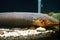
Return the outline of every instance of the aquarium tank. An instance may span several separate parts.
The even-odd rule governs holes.
[[[59,34],[60,19],[60,5],[58,5],[60,2],[57,0],[0,0],[0,40],[59,40],[59,36],[58,38]]]

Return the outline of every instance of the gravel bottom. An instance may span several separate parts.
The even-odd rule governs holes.
[[[48,40],[50,40],[51,37],[51,35],[55,33],[55,31],[52,30],[46,30],[46,29],[40,27],[40,29],[38,28],[34,30],[29,30],[29,32],[28,35],[24,35],[24,34],[22,34],[22,33],[18,34],[19,36],[17,36],[15,35],[15,36],[7,36],[9,34],[2,36],[1,35],[3,35],[2,33],[4,32],[3,30],[7,31],[7,32],[13,32],[16,31],[17,32],[16,30],[18,29],[14,29],[14,30],[9,30],[9,29],[2,29],[0,30],[1,33],[0,33],[0,40],[47,40],[48,37]],[[23,31],[19,29],[18,31],[20,32],[20,31]],[[37,31],[34,33],[34,31]],[[20,34],[22,34],[21,36]],[[53,40],[52,38],[51,40]],[[36,33],[38,33],[36,34]],[[7,30],[8,30],[8,31]],[[25,30],[26,31],[26,30]],[[3,31],[3,32],[2,31]],[[31,33],[30,33],[31,32]],[[30,33],[30,34],[29,34]]]

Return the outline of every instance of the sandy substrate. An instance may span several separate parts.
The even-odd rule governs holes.
[[[12,29],[0,29],[0,39],[3,40],[5,39],[8,40],[31,40],[43,38],[48,37],[53,33],[55,33],[55,31],[51,30],[46,30],[45,28],[40,27],[38,28],[34,29],[36,30],[27,29],[29,30],[22,30],[18,28]],[[2,38],[3,38],[4,39],[2,39]]]

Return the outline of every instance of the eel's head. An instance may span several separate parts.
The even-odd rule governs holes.
[[[54,17],[47,16],[45,16],[41,19],[39,18],[33,21],[33,25],[39,26],[42,27],[46,27],[46,26],[50,27],[59,25],[59,21],[53,18]]]
[[[54,23],[48,20],[42,21],[44,20],[34,20],[33,26],[34,25],[43,27],[46,26],[56,26],[60,24],[58,22],[54,22]]]

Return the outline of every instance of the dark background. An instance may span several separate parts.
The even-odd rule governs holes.
[[[0,12],[38,12],[38,0],[0,0]],[[44,6],[41,8],[41,12],[60,12],[59,3],[59,1],[57,0],[42,0],[42,4]]]

